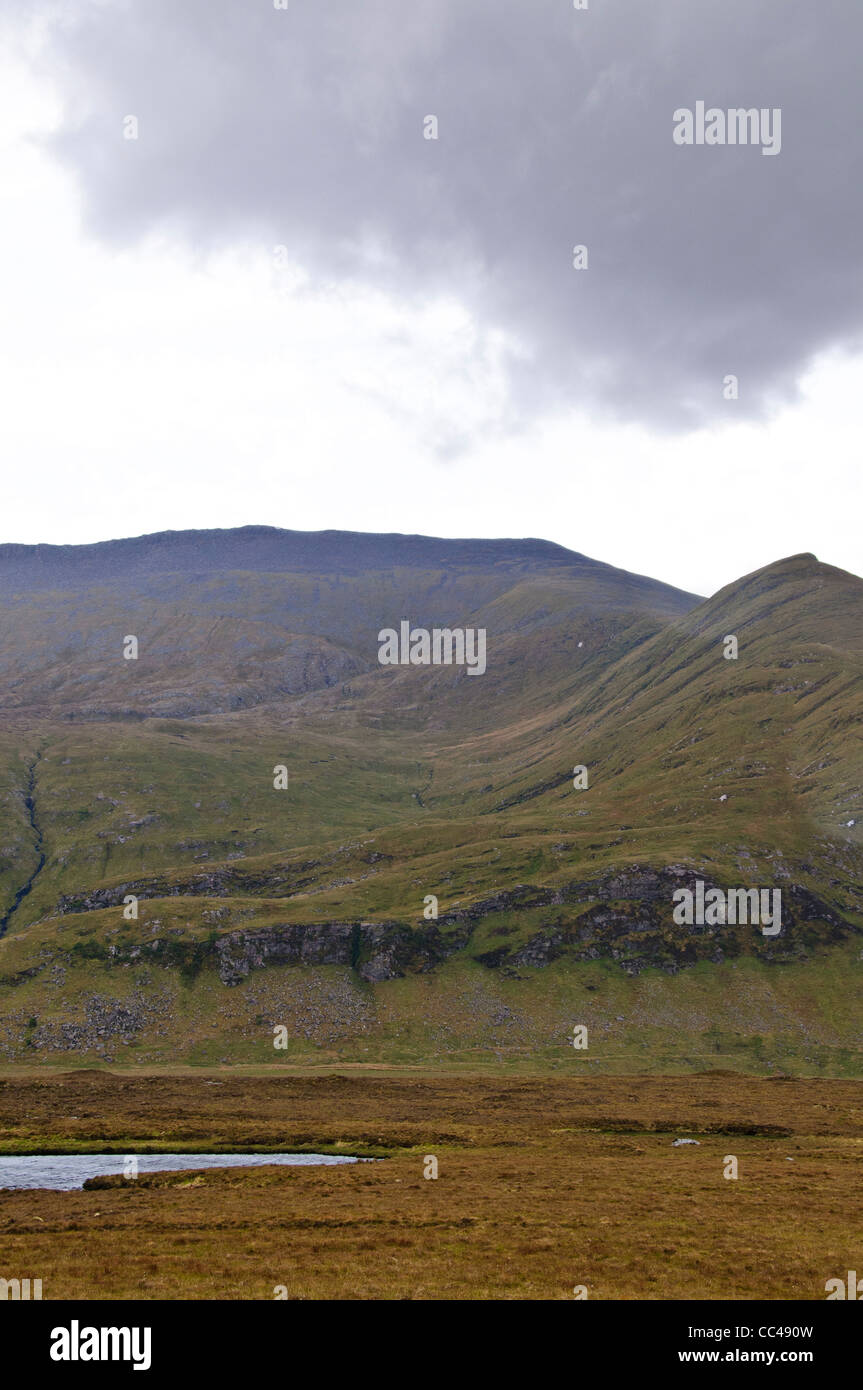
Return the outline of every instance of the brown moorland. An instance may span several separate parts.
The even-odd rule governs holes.
[[[755,1079],[719,1072],[687,1077],[523,1078],[341,1068],[274,1076],[225,1070],[125,1074],[97,1071],[27,1074],[8,1070],[0,1084],[0,1152],[305,1150],[387,1155],[381,1162],[334,1167],[233,1169],[96,1179],[86,1191],[0,1191],[0,1275],[42,1278],[45,1299],[273,1299],[281,1285],[290,1299],[569,1299],[581,1284],[591,1299],[824,1299],[826,1281],[862,1266],[863,1083],[834,1080]],[[427,1154],[438,1159],[438,1179],[423,1177]],[[739,1178],[723,1177],[730,1155],[737,1157]],[[677,1136],[698,1139],[698,1145],[672,1147]]]

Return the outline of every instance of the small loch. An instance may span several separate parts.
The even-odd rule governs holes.
[[[82,1188],[86,1180],[98,1176],[131,1174],[129,1160],[124,1154],[96,1154],[0,1156],[0,1189],[35,1189],[72,1190]],[[349,1156],[302,1153],[269,1153],[223,1154],[203,1153],[157,1154],[134,1154],[138,1176],[163,1171],[178,1171],[271,1165],[335,1165],[362,1161]]]

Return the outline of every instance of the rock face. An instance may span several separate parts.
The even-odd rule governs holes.
[[[639,865],[607,876],[601,880],[572,883],[553,898],[554,905],[589,901],[593,904],[573,919],[564,912],[513,952],[499,951],[479,959],[491,967],[510,969],[545,966],[565,954],[578,960],[615,959],[626,973],[634,976],[651,966],[672,973],[705,958],[717,963],[740,954],[744,947],[767,961],[796,957],[817,939],[837,941],[857,929],[807,889],[793,884],[783,886],[781,934],[767,939],[752,925],[677,924],[672,917],[673,892],[684,887],[693,892],[697,878],[705,884],[705,893],[721,884],[688,866],[673,864],[658,870]]]
[[[631,976],[651,966],[671,973],[704,959],[720,962],[747,949],[767,961],[795,958],[816,942],[837,941],[857,929],[809,890],[785,881],[783,888],[781,934],[767,939],[753,925],[680,925],[672,920],[673,893],[681,887],[693,891],[698,878],[708,890],[720,885],[690,866],[674,864],[659,868],[641,865],[553,888],[520,885],[442,914],[438,920],[419,926],[397,921],[374,923],[349,921],[311,924],[286,923],[212,933],[210,940],[184,943],[159,937],[138,946],[105,948],[104,956],[118,963],[154,955],[162,963],[194,972],[213,962],[224,985],[233,986],[270,964],[348,966],[369,984],[429,971],[468,946],[479,924],[495,914],[544,909],[549,921],[524,942],[477,953],[473,958],[486,967],[512,973],[524,968],[543,968],[564,955],[577,960],[613,959]],[[62,899],[60,912],[118,904],[136,884],[88,894],[86,899]],[[211,893],[214,875],[200,875]]]
[[[288,925],[230,932],[219,938],[214,945],[220,978],[225,985],[237,985],[253,970],[272,964],[339,965],[353,967],[366,982],[378,982],[398,977],[409,971],[426,972],[464,946],[467,937],[457,933],[445,938],[435,925],[418,930],[398,923],[330,923],[310,926]]]
[[[258,930],[244,930],[232,932],[220,938],[215,944],[218,973],[223,984],[231,986],[241,983],[251,971],[270,964],[351,965],[355,954],[355,942],[358,928],[352,923],[331,923],[321,927],[275,926]]]

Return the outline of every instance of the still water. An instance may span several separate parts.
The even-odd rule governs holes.
[[[124,1154],[76,1154],[0,1157],[0,1189],[47,1188],[58,1190],[70,1190],[82,1187],[85,1180],[99,1175],[124,1174]],[[139,1175],[158,1171],[275,1164],[284,1165],[329,1165],[358,1162],[355,1157],[309,1154],[228,1154],[187,1153],[183,1154],[152,1154],[136,1155]]]

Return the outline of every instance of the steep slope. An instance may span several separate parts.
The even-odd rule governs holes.
[[[328,533],[322,538],[246,527],[238,532],[176,534],[84,547],[0,547],[0,584],[9,593],[0,618],[0,704],[8,736],[0,756],[10,790],[0,813],[0,909],[11,929],[53,908],[62,892],[92,890],[109,877],[329,840],[415,819],[422,810],[436,743],[544,705],[549,682],[571,667],[596,671],[693,605],[693,597],[540,542],[459,542]],[[407,617],[420,626],[486,627],[491,669],[478,681],[457,667],[403,671],[378,664],[378,631]],[[23,788],[39,747],[38,795],[46,858],[22,911],[11,908],[36,847],[28,844]],[[273,791],[273,769],[290,764],[290,800]],[[336,572],[308,572],[317,546]],[[138,642],[137,658],[124,658],[127,637]],[[251,567],[215,573],[217,562]],[[271,567],[290,564],[307,567],[285,573]]]
[[[15,1017],[0,1046],[65,1049],[55,1011],[68,1019],[72,1050],[99,1047],[87,1018],[133,988],[130,1036],[153,1044],[155,982],[177,1002],[176,973],[198,1000],[185,1024],[162,1019],[174,1049],[199,1034],[209,1006],[233,1038],[258,1036],[276,997],[318,997],[316,1033],[391,1055],[391,1030],[416,1030],[414,979],[439,978],[441,1021],[469,1047],[491,1046],[485,1024],[465,1022],[464,989],[510,1010],[519,987],[531,1022],[589,1004],[589,971],[606,959],[630,978],[693,967],[721,973],[743,1029],[757,971],[795,968],[784,1027],[799,1039],[812,1022],[807,977],[831,980],[818,1047],[863,1046],[851,993],[860,987],[827,964],[863,927],[863,641],[863,581],[802,555],[768,566],[702,603],[576,558],[508,554],[482,569],[473,556],[436,571],[421,564],[388,576],[236,573],[217,577],[139,575],[120,604],[140,603],[142,631],[170,636],[180,653],[135,663],[135,717],[124,712],[110,649],[97,655],[99,703],[68,673],[99,629],[99,590],[45,597],[44,614],[69,601],[79,615],[78,645],[36,711],[9,707],[25,688],[7,675],[27,654],[21,629],[7,627],[4,833],[7,934],[0,944],[0,998]],[[348,674],[291,690],[258,665],[237,707],[238,669],[211,616],[229,596],[234,607],[219,621],[265,625],[277,664],[290,640],[274,615],[355,663]],[[453,668],[381,668],[375,660],[377,629],[404,616],[421,625],[485,625],[489,634],[489,670],[479,679]],[[682,929],[672,921],[672,893],[699,877],[717,887],[779,887],[783,894],[782,933],[770,940],[751,927]],[[22,789],[38,752],[35,783],[38,847]],[[276,764],[290,767],[288,791],[272,786]],[[127,894],[141,898],[137,920],[122,917]],[[588,788],[572,786],[575,765],[588,768]],[[172,719],[155,713],[167,698],[178,702]],[[428,894],[438,899],[438,918],[425,915]],[[663,1016],[682,1018],[664,993]],[[415,1055],[431,1044],[419,1027]]]

